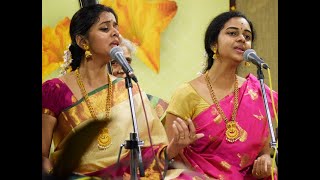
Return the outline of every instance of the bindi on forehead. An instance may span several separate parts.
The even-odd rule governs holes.
[[[244,30],[248,28],[246,23],[241,22],[240,27],[241,30]],[[250,29],[250,28],[249,27],[249,29]]]

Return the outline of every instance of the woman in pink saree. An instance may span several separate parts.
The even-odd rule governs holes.
[[[247,49],[251,48],[251,44],[254,39],[254,33],[252,24],[241,12],[233,12],[222,13],[212,20],[206,31],[205,40],[205,48],[208,55],[207,65],[202,75],[178,87],[170,100],[165,123],[167,132],[169,139],[178,138],[184,140],[179,147],[172,150],[168,148],[169,157],[191,169],[200,173],[208,178],[215,179],[232,180],[239,179],[271,179],[271,172],[274,172],[273,178],[277,179],[277,172],[276,168],[272,169],[272,164],[270,144],[270,136],[268,122],[262,96],[260,83],[254,75],[250,74],[245,78],[236,75],[237,68],[243,60],[243,52]],[[272,109],[271,94],[277,107],[278,96],[276,92],[270,90],[265,84],[268,103],[272,119],[276,116]],[[185,124],[179,125],[180,121],[185,121]]]

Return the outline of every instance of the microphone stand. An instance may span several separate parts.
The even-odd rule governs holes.
[[[268,122],[269,126],[269,128],[271,136],[271,143],[270,141],[271,148],[273,148],[275,152],[274,152],[276,156],[276,163],[278,166],[278,152],[276,146],[276,141],[273,127],[271,118],[270,111],[268,106],[266,93],[264,83],[264,76],[262,70],[263,64],[265,63],[261,63],[261,64],[260,68],[258,65],[257,73],[261,88],[262,92],[264,105],[266,112]]]
[[[118,158],[118,164],[119,162],[120,156],[122,148],[123,147],[127,148],[125,149],[130,149],[130,168],[131,180],[136,180],[138,179],[137,174],[137,167],[139,167],[140,177],[144,177],[145,176],[144,169],[142,161],[141,150],[140,145],[141,147],[144,143],[145,142],[139,140],[139,137],[137,123],[136,119],[135,112],[132,95],[132,84],[131,77],[126,73],[125,81],[126,85],[126,87],[128,90],[129,99],[131,112],[133,124],[133,133],[130,133],[130,140],[125,140],[125,143],[121,144],[119,153]]]

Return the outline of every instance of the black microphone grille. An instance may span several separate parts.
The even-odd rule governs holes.
[[[123,53],[123,51],[121,47],[117,46],[113,47],[110,51],[110,55],[112,59],[117,59],[115,57],[116,53]]]
[[[256,53],[253,49],[249,49],[245,50],[245,52],[243,53],[243,57],[245,61],[250,61],[249,58],[249,54],[253,53],[257,54]]]

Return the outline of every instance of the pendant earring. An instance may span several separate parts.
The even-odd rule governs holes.
[[[216,60],[217,58],[217,48],[215,47],[213,47],[213,51],[214,55],[213,53],[213,59]]]
[[[85,58],[87,59],[91,57],[92,55],[89,49],[89,46],[85,44],[83,46],[85,50]]]
[[[245,61],[244,65],[247,67],[249,67],[251,64],[247,61]]]

